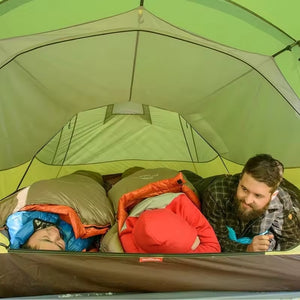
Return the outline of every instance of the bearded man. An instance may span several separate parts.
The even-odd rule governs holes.
[[[223,252],[240,252],[245,251],[250,252],[280,250],[288,250],[300,244],[300,232],[298,216],[300,208],[296,206],[287,190],[279,186],[284,181],[283,176],[284,167],[282,163],[271,156],[267,154],[259,154],[249,159],[245,165],[241,174],[231,175],[221,175],[217,176],[206,186],[204,191],[201,191],[202,201],[202,211],[214,229],[217,236]]]

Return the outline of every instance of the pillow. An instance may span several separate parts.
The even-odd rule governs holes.
[[[119,200],[122,195],[140,188],[152,182],[167,178],[171,178],[175,176],[179,172],[171,169],[163,168],[158,168],[156,169],[143,169],[135,172],[123,178],[112,187],[108,193],[108,196],[112,202],[115,213],[117,213],[118,206]]]
[[[4,226],[7,219],[9,215],[13,213],[15,209],[18,205],[18,195],[24,190],[21,190],[5,198],[0,201],[0,226]]]
[[[119,201],[123,194],[136,190],[150,183],[158,181],[164,179],[172,178],[176,176],[179,172],[176,170],[165,168],[158,168],[154,169],[142,169],[134,172],[124,177],[119,181],[109,190],[108,195],[112,203],[115,214],[117,214],[118,206]],[[186,185],[191,189],[198,195],[195,189],[186,179],[186,177],[184,177],[186,181]]]
[[[75,210],[83,224],[92,224],[99,225],[114,224],[114,215],[112,206],[110,200],[107,198],[105,190],[101,184],[93,178],[79,173],[74,173],[63,177],[47,180],[37,182],[31,185],[28,193],[26,205],[35,204],[53,204],[69,206]]]
[[[124,251],[119,238],[118,231],[118,227],[116,222],[108,231],[103,237],[100,244],[100,249],[99,247],[100,252],[114,252],[123,253]]]
[[[4,224],[8,216],[14,212],[18,211],[27,205],[41,204],[62,205],[71,207],[78,215],[83,224],[104,226],[109,225],[113,225],[115,222],[113,207],[110,201],[106,196],[106,192],[102,185],[102,176],[98,173],[87,171],[78,171],[74,173],[63,177],[39,181],[26,188],[19,191],[13,195],[3,200],[0,205],[1,213],[0,219],[2,224]]]

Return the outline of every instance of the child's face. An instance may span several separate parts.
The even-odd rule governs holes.
[[[41,250],[57,250],[64,251],[65,249],[65,243],[63,239],[62,239],[59,231],[57,227],[53,226],[51,226],[46,228],[38,230],[28,239],[27,244],[30,248]]]

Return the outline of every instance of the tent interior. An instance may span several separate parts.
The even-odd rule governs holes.
[[[4,197],[17,189],[40,179],[61,176],[81,167],[96,169],[102,174],[121,172],[128,167],[138,165],[148,167],[160,165],[178,169],[187,168],[203,176],[239,171],[248,158],[258,153],[269,153],[284,163],[288,180],[300,187],[299,126],[300,96],[299,43],[299,30],[294,18],[299,2],[291,1],[288,6],[278,1],[270,13],[267,1],[182,1],[118,1],[114,7],[109,1],[77,1],[51,2],[53,9],[45,13],[48,2],[11,0],[0,2],[0,79],[1,103],[0,196]],[[67,9],[67,18],[62,18]]]
[[[248,158],[259,153],[269,153],[285,165],[285,178],[300,188],[300,27],[298,23],[299,1],[241,0],[230,1],[192,0],[121,0],[117,1],[101,0],[0,0],[0,199],[43,179],[60,177],[81,169],[96,171],[103,175],[118,174],[133,166],[148,168],[164,167],[178,170],[190,170],[203,177],[219,174],[240,172]],[[186,256],[165,255],[162,263],[155,262],[155,254],[152,262],[141,264],[139,255],[93,254],[24,253],[12,250],[0,257],[6,279],[1,288],[0,297],[28,296],[74,292],[155,292],[208,290],[217,291],[295,291],[300,289],[298,268],[300,253],[298,248],[288,253],[231,254]],[[205,279],[199,284],[199,276]]]

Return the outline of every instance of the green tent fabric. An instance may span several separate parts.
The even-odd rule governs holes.
[[[299,127],[300,96],[299,29],[296,16],[300,2],[262,1],[154,1],[88,1],[19,1],[0,1],[0,59],[1,123],[0,134],[2,145],[0,152],[1,185],[0,189],[2,197],[39,179],[65,175],[78,166],[88,166],[104,173],[120,172],[137,163],[145,168],[157,163],[170,167],[187,168],[203,176],[239,170],[248,157],[258,153],[269,153],[285,163],[287,178],[300,187]]]
[[[204,177],[218,174],[239,172],[248,158],[258,153],[268,153],[282,161],[286,168],[285,177],[300,188],[300,27],[298,23],[299,1],[245,0],[100,0],[0,0],[0,199],[39,180],[67,175],[79,169],[87,169],[106,174],[120,173],[132,166],[156,168],[161,167],[190,170]],[[268,256],[266,268],[266,256],[241,256],[240,263],[248,268],[253,261],[260,261],[252,270],[252,274],[269,272],[266,286],[256,282],[249,290],[277,290],[294,290],[299,287],[299,274],[292,268],[300,259],[297,251],[293,254]],[[212,257],[204,259],[200,256],[195,258],[171,258],[159,268],[167,279],[174,269],[178,271],[191,262],[203,267],[203,274],[193,271],[183,286],[173,276],[170,285],[158,291],[170,291],[174,285],[184,290],[197,289],[198,283],[190,278],[201,275],[206,276],[207,261],[214,275],[222,265],[223,271],[218,276],[231,273],[228,279],[235,281],[250,275],[242,273],[236,256],[219,256],[217,265]],[[7,268],[25,259],[21,274],[16,280],[21,283],[30,268],[40,261],[43,273],[48,274],[47,265],[59,263],[66,257],[60,254],[48,254],[28,260],[28,253],[8,253],[3,262]],[[51,290],[51,282],[61,274],[61,267],[54,267],[53,272],[39,285],[19,292],[23,295],[77,291],[78,283],[70,279],[64,289],[60,284]],[[97,267],[109,272],[113,264],[115,272],[127,264],[127,257],[104,256],[98,256],[92,274],[97,275]],[[91,283],[83,291],[132,291],[132,284],[110,285],[111,278],[118,278],[113,271],[101,288]],[[209,277],[199,289],[226,289],[228,282],[222,284],[209,282]],[[73,264],[90,271],[81,261],[83,255],[67,258],[71,270]],[[289,259],[288,269],[284,269],[276,281],[273,276],[285,256]],[[155,284],[148,289],[139,284],[135,291],[155,291]],[[12,296],[8,285],[2,294]],[[145,272],[151,271],[151,265],[143,266]],[[227,272],[229,264],[234,266],[232,272]],[[247,290],[243,283],[239,289]],[[292,273],[294,280],[287,281]],[[134,277],[136,270],[129,273]],[[96,259],[91,255],[88,260]]]

